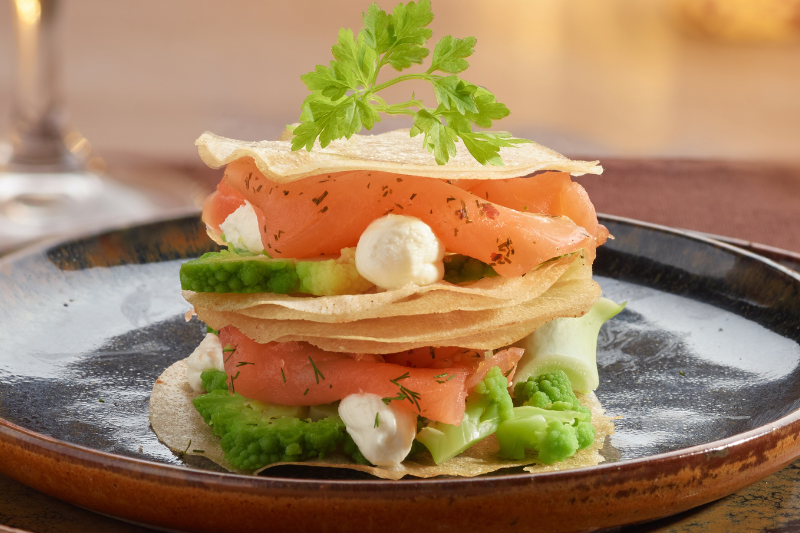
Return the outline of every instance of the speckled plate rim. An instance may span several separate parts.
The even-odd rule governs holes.
[[[256,531],[271,523],[276,531],[307,531],[325,523],[328,531],[348,531],[352,525],[339,519],[349,513],[370,517],[371,530],[392,531],[429,525],[429,516],[438,516],[451,530],[490,531],[501,526],[530,531],[532,523],[541,531],[583,531],[661,518],[722,497],[773,473],[800,456],[800,408],[772,422],[734,436],[652,456],[560,472],[496,475],[465,479],[437,479],[396,482],[380,480],[370,481],[293,479],[243,476],[169,465],[120,456],[61,441],[23,428],[0,417],[0,471],[44,493],[86,508],[131,521],[168,528],[195,531]],[[604,214],[602,219],[684,237],[754,259],[800,283],[799,274],[764,257],[696,233]],[[23,256],[35,254],[72,238],[60,238],[22,250],[0,260],[0,270]],[[503,517],[486,511],[487,497],[503,498]],[[209,511],[222,503],[232,511],[220,514]],[[92,490],[85,490],[80,480],[92,479]],[[113,228],[89,236],[98,235],[124,228]]]

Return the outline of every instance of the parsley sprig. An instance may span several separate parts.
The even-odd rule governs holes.
[[[379,84],[377,80],[379,72],[387,65],[401,72],[415,65],[421,65],[431,52],[425,45],[433,33],[428,27],[433,19],[429,0],[397,4],[390,15],[373,2],[362,16],[364,26],[356,36],[351,29],[340,29],[336,45],[332,47],[333,59],[328,66],[320,65],[300,78],[311,92],[303,102],[300,123],[293,131],[292,150],[304,149],[311,151],[317,139],[323,149],[332,141],[343,137],[348,139],[363,128],[370,130],[384,115],[407,115],[413,118],[412,137],[423,134],[423,146],[434,155],[437,163],[443,166],[456,152],[456,141],[460,139],[475,159],[482,164],[504,165],[498,150],[531,141],[512,137],[508,132],[473,131],[473,127],[490,128],[494,120],[500,120],[509,114],[509,110],[488,90],[463,80],[458,75],[469,67],[467,58],[473,54],[476,41],[475,37],[457,38],[448,35],[439,40],[434,47],[430,67],[424,72],[403,74]],[[389,104],[377,93],[391,86],[408,80],[421,80],[432,83],[438,106],[430,109],[412,93],[410,101]]]

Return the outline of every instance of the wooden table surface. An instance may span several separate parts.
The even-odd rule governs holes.
[[[676,160],[612,160],[602,161],[606,170],[604,175],[579,178],[589,192],[600,212],[622,216],[749,241],[800,253],[800,165],[736,162]],[[737,532],[754,531],[791,532],[800,529],[800,460],[768,478],[718,501],[678,515],[647,524],[614,529],[622,533],[665,532]],[[12,531],[16,528],[38,533],[100,531],[116,533],[140,532],[148,529],[109,518],[60,502],[0,474],[0,531]],[[185,165],[182,170],[190,173],[200,182],[212,187],[220,173],[199,167],[186,169]],[[800,255],[783,259],[786,265],[800,267]],[[109,160],[110,173],[115,173],[114,158]]]

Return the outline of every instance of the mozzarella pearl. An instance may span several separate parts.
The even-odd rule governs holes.
[[[361,236],[357,246],[355,260],[357,270],[361,276],[383,289],[395,289],[411,283],[421,286],[433,284],[443,279],[444,273],[443,257],[445,250],[443,243],[438,239],[430,227],[418,218],[407,216],[389,214],[372,222]]]

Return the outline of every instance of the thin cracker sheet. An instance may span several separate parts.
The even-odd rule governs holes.
[[[503,298],[487,296],[488,291],[469,293],[470,286],[454,286],[444,282],[432,285],[443,289],[419,292],[405,298],[380,306],[371,306],[365,309],[333,314],[300,311],[277,305],[269,304],[237,309],[240,314],[256,318],[274,320],[306,320],[315,322],[338,323],[390,317],[448,313],[455,311],[481,311],[502,308],[529,302],[537,298],[558,280],[569,279],[564,275],[576,258],[566,256],[527,275],[516,278],[503,278],[498,282],[515,286],[516,290],[512,292],[503,287],[496,292]],[[452,287],[457,287],[462,290],[447,290]],[[590,272],[590,266],[583,267]]]
[[[233,326],[255,341],[263,344],[274,341],[303,340],[319,345],[314,339],[328,339],[341,343],[348,341],[363,341],[405,346],[405,349],[428,346],[460,346],[466,348],[487,349],[462,340],[477,336],[492,336],[504,328],[526,324],[537,324],[512,342],[519,339],[540,325],[542,319],[550,320],[557,317],[582,316],[600,296],[600,288],[592,279],[575,279],[565,281],[558,281],[543,294],[531,301],[518,305],[480,311],[464,311],[360,320],[346,323],[323,323],[304,320],[266,320],[229,312],[218,312],[195,306],[195,311],[199,318],[214,329]],[[383,348],[378,351],[359,350],[363,353],[391,353],[396,350]],[[494,348],[508,343],[501,343],[490,346]],[[456,344],[452,343],[456,338],[463,341]],[[333,351],[342,351],[338,349],[324,348]]]
[[[544,263],[524,276],[484,278],[468,285],[455,285],[443,281],[425,286],[410,284],[398,289],[363,294],[311,297],[269,293],[235,294],[199,293],[183,290],[183,297],[194,306],[216,311],[239,311],[267,306],[278,306],[297,313],[318,315],[317,321],[332,322],[344,322],[361,319],[396,315],[389,307],[394,304],[402,304],[399,314],[429,314],[437,309],[419,298],[429,293],[448,292],[454,299],[463,294],[465,301],[483,298],[495,301],[500,300],[510,304],[529,300],[540,294],[558,280],[576,278],[584,279],[591,278],[591,268],[580,253],[573,253]],[[415,304],[409,304],[413,296]]]
[[[439,476],[472,477],[493,472],[505,468],[524,466],[527,472],[540,473],[597,465],[604,460],[600,452],[606,437],[614,433],[613,420],[607,416],[593,393],[577,395],[582,403],[592,410],[592,421],[597,430],[594,444],[565,461],[551,465],[541,464],[533,454],[521,461],[508,461],[497,456],[498,446],[493,436],[487,438],[460,455],[440,465],[436,465],[427,452],[415,455],[414,460],[406,460],[400,469],[391,469],[356,464],[350,458],[340,455],[332,455],[320,460],[276,463],[255,471],[244,471],[233,468],[226,460],[218,439],[193,406],[192,400],[200,394],[191,390],[186,379],[186,360],[181,360],[169,367],[158,379],[154,385],[150,400],[150,423],[160,441],[179,454],[204,456],[229,471],[241,474],[257,474],[274,466],[293,464],[320,467],[345,468],[369,473],[379,478],[397,480],[405,476],[428,478]]]
[[[303,149],[292,152],[290,140],[248,142],[225,138],[209,132],[203,133],[195,142],[202,160],[210,167],[216,169],[243,157],[251,157],[265,177],[277,183],[288,183],[308,177],[327,173],[354,170],[372,170],[442,179],[503,179],[524,176],[540,170],[554,170],[568,172],[573,175],[600,174],[602,169],[598,162],[573,161],[558,153],[537,143],[525,143],[512,148],[500,148],[500,154],[504,161],[504,166],[480,165],[460,141],[456,142],[457,154],[445,165],[438,165],[433,155],[423,148],[421,136],[410,137],[408,128],[377,135],[354,135],[348,140],[335,140],[323,149],[317,143],[311,153]]]
[[[328,351],[355,353],[368,353],[377,354],[396,353],[415,348],[426,347],[440,347],[455,346],[478,350],[488,350],[512,344],[533,332],[536,329],[557,316],[549,316],[507,327],[467,336],[447,338],[441,338],[434,342],[417,341],[412,343],[392,342],[378,342],[366,340],[336,339],[316,337],[289,336],[281,338],[279,342],[295,341],[300,342],[307,342],[321,349]]]

